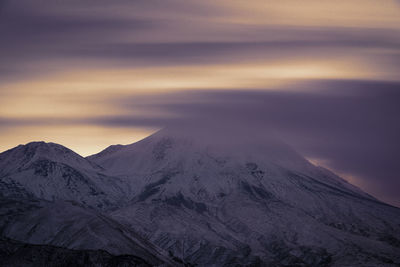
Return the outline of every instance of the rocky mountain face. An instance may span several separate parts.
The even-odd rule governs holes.
[[[77,250],[81,249],[104,250],[116,255],[125,254],[130,254],[135,255],[154,265],[159,265],[165,261],[163,254],[159,252],[160,249],[154,246],[131,229],[102,214],[97,211],[86,208],[76,203],[62,201],[50,202],[39,200],[14,200],[1,198],[0,214],[2,218],[0,223],[1,235],[10,238],[33,244],[45,244],[68,248]]]
[[[150,267],[151,265],[141,258],[130,255],[124,255],[114,256],[103,250],[73,250],[47,245],[34,245],[23,243],[3,237],[4,238],[0,238],[0,266],[4,267],[15,266],[28,266],[32,267],[49,266],[68,267],[72,266],[81,267],[123,267],[127,266],[142,267]]]
[[[54,245],[71,249],[101,249],[113,254],[130,254],[140,257],[151,265],[246,266],[396,266],[400,264],[400,210],[377,200],[329,171],[313,165],[286,145],[269,137],[261,141],[205,137],[201,134],[164,129],[141,141],[128,146],[116,145],[86,159],[57,144],[33,143],[0,153],[1,235],[27,243]]]

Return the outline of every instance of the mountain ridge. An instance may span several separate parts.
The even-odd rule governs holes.
[[[140,239],[146,240],[145,248],[158,251],[165,256],[161,261],[180,258],[182,263],[204,266],[228,266],[232,264],[259,266],[345,266],[351,265],[394,266],[400,263],[400,209],[381,202],[329,171],[312,164],[288,146],[271,136],[261,138],[249,136],[236,140],[233,135],[226,139],[220,131],[215,139],[210,140],[211,134],[203,135],[205,129],[195,132],[192,137],[190,132],[178,133],[167,128],[133,144],[111,146],[97,154],[84,158],[53,145],[30,144],[34,146],[49,146],[61,155],[54,156],[57,168],[72,161],[74,170],[105,190],[93,198],[96,204],[110,201],[106,206],[88,205],[87,192],[84,185],[71,189],[75,194],[61,194],[53,191],[57,188],[48,183],[49,179],[65,189],[63,173],[47,168],[47,176],[40,172],[35,174],[35,162],[42,160],[38,157],[21,169],[14,163],[15,172],[0,176],[0,194],[7,199],[14,198],[21,199],[17,193],[25,194],[25,201],[48,201],[38,208],[27,206],[16,216],[6,216],[8,221],[2,223],[2,234],[26,242],[35,231],[35,240],[40,243],[53,242],[57,245],[68,239],[59,230],[65,228],[67,234],[74,234],[77,230],[70,224],[75,220],[87,221],[88,228],[82,227],[77,231],[83,234],[80,249],[93,249],[96,242],[104,243],[101,248],[116,254],[131,253],[116,245],[118,238],[125,239],[117,234],[109,236],[102,231],[105,221],[113,222],[113,229],[132,231]],[[56,199],[45,198],[32,189],[29,179],[48,182],[40,184],[56,195]],[[79,208],[63,204],[66,214],[72,214],[57,222],[52,222],[52,217],[58,217],[59,201],[75,201]],[[58,239],[47,238],[46,227],[50,222]],[[11,208],[5,208],[5,214],[14,214]],[[100,220],[92,220],[91,214],[98,214]],[[3,152],[0,156],[0,165],[5,164]],[[8,196],[4,194],[15,189],[16,194]],[[114,190],[109,190],[110,183],[118,187]],[[132,248],[130,252],[140,254],[139,250]],[[25,153],[15,153],[24,159]],[[79,166],[76,162],[82,162],[83,167]],[[37,212],[44,215],[36,217]]]
[[[19,145],[0,154],[0,167],[1,187],[10,189],[1,191],[0,192],[4,194],[12,193],[11,189],[23,188],[29,194],[41,199],[50,200],[76,200],[89,206],[106,207],[112,203],[121,201],[120,196],[125,188],[117,178],[107,176],[102,174],[102,168],[71,150],[59,144],[42,142],[31,142],[25,145]]]

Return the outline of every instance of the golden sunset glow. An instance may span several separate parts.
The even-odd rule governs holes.
[[[375,67],[359,63],[355,60],[349,62],[331,59],[333,60],[308,61],[257,63],[244,62],[237,64],[177,67],[150,68],[140,69],[99,69],[72,71],[3,85],[2,91],[5,96],[1,102],[0,113],[7,118],[32,118],[39,117],[78,118],[83,115],[91,117],[99,117],[109,115],[123,115],[127,112],[123,107],[113,105],[112,99],[128,96],[163,93],[190,90],[238,90],[244,88],[262,90],[290,90],[290,85],[299,81],[317,79],[374,79],[397,80],[395,74],[379,72]],[[150,114],[141,114],[139,108],[136,114],[145,116]]]
[[[250,24],[257,24],[266,25],[270,24],[277,25],[294,25],[298,26],[331,27],[361,27],[384,28],[400,28],[400,17],[399,4],[396,0],[390,1],[358,0],[344,1],[321,1],[317,0],[295,1],[265,1],[261,0],[251,1],[251,4],[245,1],[235,0],[233,1],[222,1],[221,5],[228,9],[233,10],[233,15],[230,22]]]

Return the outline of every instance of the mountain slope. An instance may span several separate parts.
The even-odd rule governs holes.
[[[102,169],[74,152],[60,145],[52,143],[37,142],[33,142],[28,144],[19,146],[0,154],[0,195],[7,196],[34,197],[47,200],[73,200],[93,208],[106,209],[124,200],[125,191],[128,190],[126,185],[116,177],[107,176],[102,174]]]
[[[53,202],[49,202],[38,200],[18,200],[7,198],[0,198],[0,235],[6,237],[33,244],[43,244],[56,246],[78,250],[105,250],[115,255],[128,254],[137,256],[154,266],[162,264],[169,261],[168,257],[164,256],[164,252],[147,241],[137,234],[134,230],[127,227],[96,211],[82,207],[77,203],[73,203],[61,201]]]
[[[23,243],[5,238],[0,237],[0,266],[4,267],[13,266],[28,266],[32,267],[49,266],[67,267],[72,266],[93,266],[116,267],[121,266],[144,267],[148,267],[152,266],[144,260],[138,257],[130,255],[115,256],[101,250],[71,250],[59,247],[44,245],[35,245]]]
[[[248,134],[239,138],[237,134],[223,134],[206,129],[187,131],[164,129],[136,143],[126,146],[116,145],[85,159],[66,148],[52,143],[31,143],[0,154],[0,234],[23,242],[61,246],[72,249],[103,249],[113,254],[129,254],[137,256],[154,265],[164,264],[177,265],[182,262],[204,266],[400,266],[400,209],[381,202],[327,170],[313,165],[285,144],[270,136]]]
[[[108,171],[138,188],[130,204],[112,212],[113,218],[128,224],[157,245],[191,262],[206,266],[220,266],[234,263],[249,264],[305,265],[310,266],[333,265],[339,266],[367,264],[378,266],[400,263],[400,210],[377,200],[333,174],[310,163],[285,145],[269,137],[261,143],[253,142],[237,142],[229,140],[204,138],[200,135],[163,130],[137,143],[104,152],[88,158]]]

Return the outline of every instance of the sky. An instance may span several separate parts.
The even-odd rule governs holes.
[[[111,144],[129,144],[141,139],[163,127],[191,122],[206,122],[210,125],[221,127],[228,125],[241,129],[275,133],[311,161],[334,171],[372,195],[391,204],[400,206],[400,123],[400,2],[385,0],[359,0],[337,1],[313,0],[293,1],[245,0],[68,0],[0,0],[0,152],[31,141],[45,140],[62,144],[85,156],[98,152]]]

